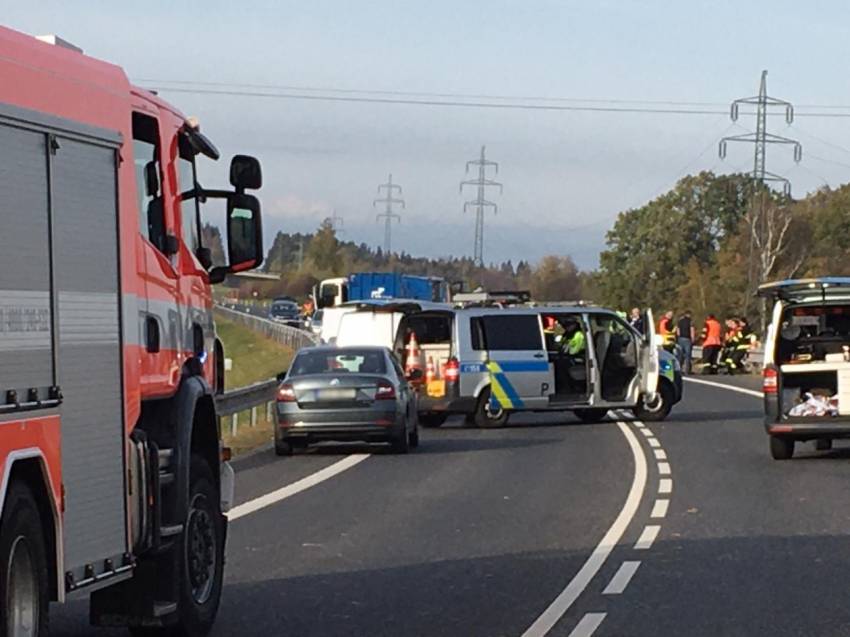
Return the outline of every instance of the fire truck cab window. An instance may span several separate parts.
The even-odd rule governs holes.
[[[154,118],[134,112],[132,117],[133,133],[133,150],[139,209],[140,232],[159,250],[164,253],[166,232],[162,197],[158,125]]]
[[[181,200],[182,231],[185,244],[192,253],[196,253],[200,246],[199,233],[198,200],[196,194],[196,181],[194,155],[190,143],[184,135],[179,136],[179,156],[177,162],[177,174]]]

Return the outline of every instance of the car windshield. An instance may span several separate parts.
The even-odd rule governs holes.
[[[386,374],[386,367],[384,354],[379,350],[345,349],[343,350],[323,350],[305,351],[299,354],[292,365],[290,376],[295,376],[315,374],[338,374],[342,372],[373,374]]]

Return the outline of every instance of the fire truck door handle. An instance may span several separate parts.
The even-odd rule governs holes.
[[[155,317],[148,316],[146,317],[145,330],[146,350],[150,353],[158,353],[160,350],[160,334],[159,323]]]

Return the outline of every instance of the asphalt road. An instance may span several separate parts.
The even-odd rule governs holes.
[[[367,447],[327,447],[282,460],[264,452],[238,463],[237,503],[244,503],[333,466],[352,452],[372,455],[314,486],[230,522],[226,587],[215,635],[460,635],[676,635],[850,635],[847,575],[850,571],[850,447],[816,453],[807,445],[789,463],[770,460],[758,399],[716,387],[687,384],[685,400],[666,422],[582,425],[569,416],[518,417],[501,430],[468,430],[454,424],[423,432],[420,450],[403,457]],[[88,635],[85,604],[77,601],[53,612],[53,635]]]

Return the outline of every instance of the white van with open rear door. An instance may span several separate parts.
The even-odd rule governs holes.
[[[796,442],[812,440],[818,450],[831,449],[833,439],[850,438],[850,277],[823,277],[821,278],[785,280],[761,285],[758,294],[773,301],[772,317],[765,340],[764,376],[763,387],[766,430],[770,438],[771,455],[776,460],[792,458]]]

